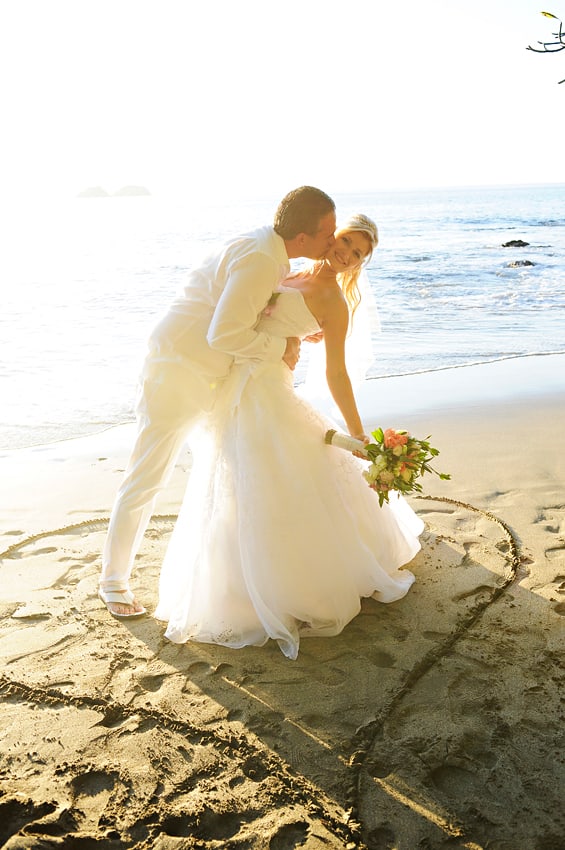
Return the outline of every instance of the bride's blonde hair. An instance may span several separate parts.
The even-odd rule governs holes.
[[[361,301],[361,295],[358,285],[359,276],[362,270],[370,261],[374,250],[378,244],[378,229],[376,224],[367,216],[363,214],[353,214],[336,231],[336,238],[347,232],[359,232],[366,236],[370,244],[369,252],[360,264],[355,268],[337,275],[337,279],[344,295],[349,308],[351,322],[355,312]]]

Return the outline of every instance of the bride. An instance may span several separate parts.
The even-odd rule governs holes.
[[[360,611],[360,598],[371,596],[385,604],[404,597],[414,580],[413,573],[399,568],[416,556],[423,524],[403,499],[395,494],[382,507],[360,473],[367,465],[350,454],[324,443],[325,432],[336,425],[310,405],[294,391],[292,371],[283,363],[247,362],[234,365],[219,401],[192,444],[194,463],[183,504],[166,554],[161,575],[156,619],[168,621],[166,637],[173,642],[202,641],[237,648],[275,640],[286,657],[297,658],[301,636],[336,636]],[[327,384],[351,435],[367,442],[345,363],[345,342],[359,299],[358,276],[378,243],[377,226],[364,215],[355,215],[336,232],[336,242],[323,260],[286,280],[262,314],[258,328],[273,335],[305,337],[324,333]]]

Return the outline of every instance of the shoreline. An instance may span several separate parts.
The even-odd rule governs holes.
[[[431,433],[431,443],[440,450],[440,467],[448,472],[452,456],[450,432],[452,423],[469,432],[465,437],[470,440],[474,433],[491,433],[490,440],[506,421],[519,423],[521,412],[534,406],[546,409],[548,419],[559,413],[565,396],[565,354],[531,359],[508,360],[468,367],[463,382],[460,369],[367,380],[356,392],[359,408],[369,433],[377,427],[392,427],[410,430],[421,439]],[[136,432],[134,421],[109,427],[95,433],[28,447],[0,451],[0,541],[15,542],[30,534],[61,526],[74,517],[82,519],[94,512],[99,516],[108,515],[124,472]],[[156,510],[168,514],[176,513],[181,502],[191,464],[190,451],[185,447],[181,453],[169,485],[157,499]],[[342,421],[332,399],[326,394],[310,401],[340,425]]]
[[[455,843],[464,850],[484,850],[492,845],[523,850],[559,848],[565,827],[560,798],[565,772],[556,755],[562,730],[562,648],[565,607],[565,354],[550,363],[474,367],[472,383],[442,372],[431,380],[421,375],[373,381],[360,400],[368,426],[406,427],[441,450],[436,467],[452,475],[451,482],[425,476],[423,498],[408,499],[426,524],[421,551],[410,565],[417,581],[406,598],[390,606],[363,599],[360,613],[338,637],[303,640],[297,661],[289,662],[275,645],[234,650],[203,644],[172,645],[163,640],[163,625],[151,618],[119,622],[110,618],[95,595],[107,520],[135,432],[135,423],[111,427],[95,435],[0,453],[0,717],[3,772],[0,781],[0,840],[72,847],[73,841],[164,850],[197,844],[210,850],[230,840],[254,850],[302,846],[311,850],[365,845],[442,848]],[[151,611],[156,601],[159,570],[190,471],[190,452],[182,453],[141,548],[131,586]]]
[[[386,413],[414,413],[417,409],[428,410],[452,406],[455,400],[462,406],[476,405],[494,399],[519,400],[524,397],[534,396],[549,396],[565,392],[565,352],[542,352],[520,355],[511,355],[482,363],[443,366],[435,369],[391,375],[367,377],[364,385],[354,388],[360,409],[365,416],[372,417],[375,403],[381,403],[381,399],[376,399],[377,390],[382,390]],[[42,448],[74,441],[93,439],[115,429],[132,428],[136,423],[133,419],[106,425],[99,429],[54,440],[13,447],[0,447],[0,462],[8,453]],[[339,419],[339,413],[333,406],[327,392],[315,398],[308,397],[313,403]],[[468,379],[463,385],[462,371]],[[517,379],[527,379],[518,386]]]

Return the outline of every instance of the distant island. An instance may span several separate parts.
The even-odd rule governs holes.
[[[90,187],[80,192],[77,197],[108,197],[111,195],[101,187]]]
[[[142,186],[129,185],[123,187],[113,194],[116,196],[130,196],[151,195],[148,189]]]
[[[77,197],[85,198],[102,197],[115,197],[148,196],[151,194],[148,189],[142,186],[128,185],[121,188],[114,193],[110,193],[102,187],[99,186],[87,188],[78,193]]]

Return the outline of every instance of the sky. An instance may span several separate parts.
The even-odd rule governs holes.
[[[563,149],[565,113],[565,51],[551,56],[526,51],[526,45],[549,39],[557,24],[539,14],[543,9],[565,18],[565,0],[494,0],[455,3],[451,0],[354,0],[259,0],[3,0],[0,9],[0,93],[3,128],[0,147],[0,184],[3,198],[45,195],[73,196],[87,187],[100,186],[111,193],[125,185],[144,185],[152,194],[203,197],[271,197],[307,182],[331,192],[446,186],[564,182]]]

